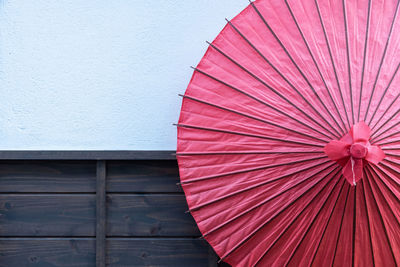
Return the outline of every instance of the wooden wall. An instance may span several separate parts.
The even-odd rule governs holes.
[[[177,163],[173,158],[162,159],[96,160],[85,159],[73,160],[72,153],[69,158],[49,157],[45,160],[26,159],[0,160],[0,267],[22,267],[26,266],[53,267],[110,266],[114,267],[141,266],[217,266],[217,257],[208,244],[199,238],[200,234],[190,214],[185,213],[187,206],[181,188],[175,184],[179,181]],[[102,196],[101,175],[105,178],[104,196]],[[106,172],[101,173],[102,163]]]

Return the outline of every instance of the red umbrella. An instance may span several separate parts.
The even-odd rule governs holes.
[[[221,259],[235,266],[375,266],[396,266],[400,264],[400,165],[399,98],[400,34],[399,1],[325,0],[259,0],[252,3],[228,24],[212,43],[195,71],[184,96],[178,127],[178,141],[177,154],[182,186],[185,192],[190,211],[205,239],[209,242]]]

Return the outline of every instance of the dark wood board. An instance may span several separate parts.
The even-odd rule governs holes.
[[[107,239],[107,253],[106,266],[113,267],[163,266],[184,267],[190,266],[197,267],[217,266],[217,258],[212,250],[204,240],[199,240],[186,238],[156,239],[130,238],[132,239]],[[14,239],[10,239],[0,238],[0,267],[95,267],[95,239],[63,239],[57,238],[35,239],[30,238]]]
[[[14,194],[10,195],[2,194],[0,198],[0,236],[95,236],[95,201],[95,194]],[[186,212],[187,206],[183,195],[173,195],[143,194],[136,195],[126,194],[107,194],[107,236],[199,236],[200,234],[191,215]]]
[[[95,192],[96,176],[96,161],[0,161],[0,192]]]
[[[189,213],[185,213],[187,206],[185,199],[183,195],[155,195],[151,194],[145,195],[131,195],[109,194],[107,197],[107,227],[108,229],[107,234],[110,236],[200,236],[200,233],[192,217]]]
[[[153,193],[157,192],[159,193],[166,192],[164,193],[174,192],[172,193],[182,192],[181,187],[176,185],[179,181],[179,173],[177,163],[175,160],[167,160],[163,161],[158,160],[154,161],[109,161],[107,164],[107,192],[136,192]]]

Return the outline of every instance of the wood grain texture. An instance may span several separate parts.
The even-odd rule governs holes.
[[[211,247],[203,240],[197,239],[201,235],[190,213],[185,213],[187,206],[181,187],[176,185],[179,180],[179,173],[176,160],[171,160],[170,155],[145,152],[137,154],[135,152],[119,154],[115,151],[109,153],[93,152],[88,153],[80,152],[64,153],[63,151],[42,153],[39,151],[25,155],[18,153],[13,155],[25,160],[0,160],[0,267],[96,267],[96,215],[96,207],[100,207],[102,212],[99,218],[106,217],[102,222],[103,233],[97,232],[99,236],[108,236],[105,242],[100,240],[105,252],[97,263],[98,266],[126,267],[137,266],[228,266],[223,264],[217,265],[217,258]],[[96,159],[113,158],[97,169]],[[100,173],[100,180],[107,183],[97,183],[96,173]],[[126,156],[138,159],[130,161]],[[164,159],[150,160],[151,157]],[[96,190],[105,194],[96,194]]]
[[[204,240],[188,239],[142,239],[131,238],[133,239],[107,239],[107,253],[106,266],[113,267],[163,266],[184,267],[190,266],[197,267],[217,266],[217,259],[213,251]],[[0,267],[95,267],[95,239],[60,239],[56,238],[36,239],[29,238],[21,239],[5,239],[3,237],[0,241]]]
[[[25,195],[4,195],[0,196],[0,236],[95,236],[96,201],[95,195],[79,194],[65,195],[35,194]],[[200,234],[190,214],[186,213],[187,206],[183,195],[131,195],[107,194],[107,235],[114,236],[199,236]]]
[[[95,192],[96,174],[96,166],[95,161],[0,161],[0,192]]]
[[[45,195],[47,194],[33,195],[0,195],[0,236],[95,236],[95,195]]]
[[[187,206],[185,199],[183,195],[131,195],[109,194],[107,197],[108,213],[107,215],[108,227],[107,235],[112,236],[200,236],[200,233],[192,217],[189,213],[185,213]]]
[[[108,249],[107,266],[112,267],[148,266],[159,267],[163,266],[184,267],[206,267],[208,266],[217,267],[217,259],[213,251],[204,240],[192,239],[143,239],[114,239],[108,241]]]
[[[95,267],[95,239],[59,239],[55,238],[37,239],[8,239],[0,238],[0,267]]]
[[[152,192],[150,193],[158,192],[164,192],[166,193],[171,192],[182,192],[182,189],[175,184],[179,182],[179,172],[176,160],[167,160],[163,161],[157,160],[151,161],[109,161],[107,164],[107,192]]]

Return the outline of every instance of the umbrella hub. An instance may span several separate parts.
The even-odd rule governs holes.
[[[345,178],[350,184],[355,185],[359,180],[363,178],[364,172],[364,168],[368,163],[373,164],[377,164],[385,158],[385,154],[379,146],[373,145],[370,144],[371,131],[368,125],[363,122],[359,122],[354,125],[347,134],[346,134],[339,140],[333,140],[324,147],[324,151],[330,159],[337,162],[342,168],[342,173]]]
[[[361,143],[362,142],[358,142],[353,144],[352,144],[350,148],[350,155],[355,158],[360,159],[367,157],[368,149],[365,144]]]

